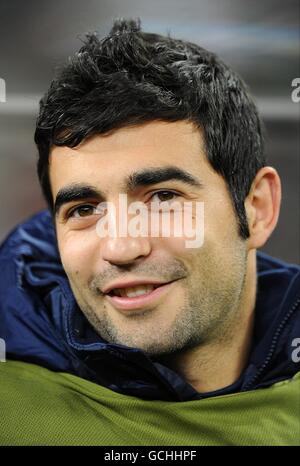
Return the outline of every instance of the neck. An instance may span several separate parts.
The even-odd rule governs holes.
[[[234,313],[232,320],[219,333],[219,337],[206,344],[199,346],[179,355],[171,361],[167,361],[167,365],[184,377],[186,381],[192,385],[198,392],[209,392],[221,389],[234,383],[239,378],[247,363],[250,349],[253,331],[256,293],[256,262],[255,251],[250,252],[246,276],[245,285],[238,308]]]

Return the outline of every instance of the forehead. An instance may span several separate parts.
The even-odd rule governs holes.
[[[138,126],[122,128],[106,135],[95,135],[74,148],[70,148],[63,146],[54,146],[51,150],[49,160],[51,185],[54,196],[62,186],[72,183],[92,182],[101,184],[103,191],[113,186],[121,185],[124,177],[133,171],[149,167],[155,167],[171,165],[176,166],[203,177],[203,172],[212,175],[213,171],[205,157],[204,140],[201,131],[189,122],[183,121],[171,123],[161,122],[152,122]]]

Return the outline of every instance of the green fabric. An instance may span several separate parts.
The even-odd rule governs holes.
[[[95,445],[116,446],[127,445],[131,446],[146,445],[152,446],[241,445],[299,445],[300,435],[300,372],[291,380],[278,383],[269,388],[200,400],[184,402],[146,401],[135,397],[125,396],[83,379],[66,373],[56,373],[35,365],[19,362],[8,361],[0,363],[0,445]]]

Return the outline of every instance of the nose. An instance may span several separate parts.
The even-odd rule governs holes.
[[[108,237],[101,240],[101,251],[102,259],[116,265],[122,265],[133,262],[140,258],[148,256],[151,250],[149,239],[146,237]]]

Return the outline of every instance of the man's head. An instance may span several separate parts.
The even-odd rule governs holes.
[[[53,83],[42,101],[35,137],[39,152],[38,173],[44,194],[53,213],[61,259],[79,306],[100,335],[109,341],[141,348],[153,355],[171,354],[222,337],[239,318],[243,307],[249,299],[254,276],[254,250],[265,242],[275,226],[279,210],[280,184],[275,170],[265,166],[260,122],[256,110],[241,79],[212,54],[194,44],[141,32],[139,23],[134,21],[117,21],[108,37],[100,41],[95,35],[88,36],[86,43]],[[183,236],[178,238],[149,237],[101,238],[96,234],[97,204],[102,201],[117,203],[119,193],[127,193],[129,202],[140,201],[147,204],[168,199],[194,203],[203,201],[205,210],[204,243],[200,249],[186,249]],[[172,283],[157,289],[152,298],[129,310],[113,295],[120,294],[119,285],[137,282]]]

